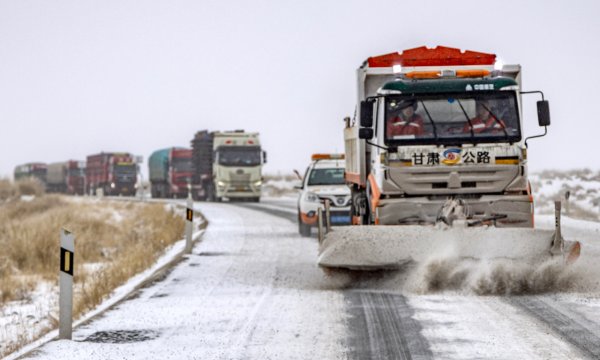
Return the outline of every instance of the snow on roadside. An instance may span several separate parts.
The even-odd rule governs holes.
[[[58,319],[58,285],[46,282],[38,286],[30,302],[12,302],[3,307],[3,311],[0,316],[4,313],[11,315],[0,324],[6,333],[0,333],[0,338],[14,341],[23,336],[35,336],[51,326],[53,322],[51,318]],[[104,311],[123,299],[153,275],[158,270],[170,262],[182,253],[185,247],[185,239],[181,239],[166,249],[164,253],[151,267],[128,280],[125,284],[115,289],[109,297],[93,310],[85,314],[72,325],[76,327]],[[4,359],[16,359],[30,351],[59,336],[57,328],[8,356]],[[193,239],[198,239],[205,230],[200,230],[193,233]],[[29,328],[28,335],[23,335],[23,328]],[[92,268],[101,266],[97,264],[85,264]],[[196,228],[200,225],[201,219],[197,219]],[[175,208],[175,205],[167,204],[168,208]]]
[[[573,216],[578,217],[585,218],[589,220],[600,220],[600,173],[594,173],[588,170],[574,170],[572,171],[544,171],[539,173],[531,174],[530,179],[536,207],[536,213],[543,214],[548,214],[553,212],[554,208],[553,202],[556,200],[564,200],[565,195],[568,191],[570,194],[568,201],[573,209]]]

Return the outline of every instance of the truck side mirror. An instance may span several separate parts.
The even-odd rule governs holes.
[[[266,164],[267,162],[267,155],[266,151],[264,151],[262,152],[263,160],[263,164]]]
[[[361,127],[370,128],[373,126],[373,101],[367,101],[369,100],[365,101],[361,101],[360,106],[361,106],[360,111],[360,123]]]
[[[373,138],[374,134],[374,132],[372,128],[360,128],[359,131],[359,139],[364,139],[369,140]]]
[[[549,102],[546,100],[541,100],[537,102],[538,122],[540,127],[541,126],[548,126],[550,125],[550,121]]]

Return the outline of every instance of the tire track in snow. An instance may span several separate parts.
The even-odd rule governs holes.
[[[421,334],[422,328],[418,321],[412,318],[414,311],[407,303],[406,299],[402,294],[365,291],[347,290],[343,292],[346,300],[346,311],[351,315],[348,324],[349,337],[348,342],[351,347],[349,356],[353,359],[432,359],[433,355],[427,341]],[[234,204],[238,206],[248,208],[284,218],[293,222],[297,221],[295,214],[285,209],[280,210],[256,204]]]
[[[349,356],[354,359],[432,359],[433,355],[426,340],[421,333],[421,325],[413,318],[414,312],[407,303],[406,299],[402,294],[364,291],[346,291],[345,296],[347,300],[348,311],[351,316],[349,323],[350,336],[349,343],[352,348]]]
[[[506,301],[522,310],[547,326],[556,333],[563,339],[577,348],[586,356],[591,359],[600,359],[600,325],[591,321],[574,309],[553,299],[530,296],[524,296],[520,297],[513,297]]]

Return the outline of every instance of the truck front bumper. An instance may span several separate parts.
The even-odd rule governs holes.
[[[348,225],[351,223],[350,208],[349,206],[345,207],[331,207],[330,212],[330,219],[332,225]],[[318,212],[317,214],[319,204],[312,209],[305,211],[300,211],[300,219],[302,223],[307,225],[316,226],[318,218]],[[324,210],[324,206],[320,205],[323,210],[323,215],[325,216]]]
[[[224,187],[218,184],[216,193],[217,197],[236,198],[255,198],[260,197],[261,193],[261,186],[255,186],[251,184],[231,184],[225,183]]]
[[[476,198],[462,197],[458,196],[454,197],[462,200],[466,207],[469,219],[475,219],[488,218],[496,216],[507,216],[494,221],[496,227],[533,227],[534,223],[533,212],[534,208],[533,203],[529,195],[483,195]],[[376,216],[379,220],[379,224],[388,225],[426,223],[435,223],[447,199],[440,197],[432,199],[425,197],[408,197],[406,198],[381,199],[376,210]]]

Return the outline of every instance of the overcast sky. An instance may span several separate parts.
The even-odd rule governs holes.
[[[126,151],[147,157],[155,149],[172,146],[188,146],[195,132],[202,129],[220,130],[241,129],[260,132],[264,148],[268,153],[267,174],[305,168],[313,152],[343,151],[342,117],[353,114],[356,100],[355,70],[367,57],[415,47],[441,45],[497,54],[506,63],[520,63],[523,67],[524,90],[543,90],[550,101],[552,123],[547,137],[530,141],[530,169],[589,167],[598,171],[600,164],[596,157],[600,116],[596,115],[600,77],[600,7],[598,1],[328,1],[324,0],[278,1],[175,1],[99,1],[0,0],[0,176],[9,176],[17,164],[34,161],[49,162],[78,159],[99,151]],[[524,129],[529,136],[539,131],[534,112],[528,111]],[[533,111],[537,97],[526,97],[526,107]]]

